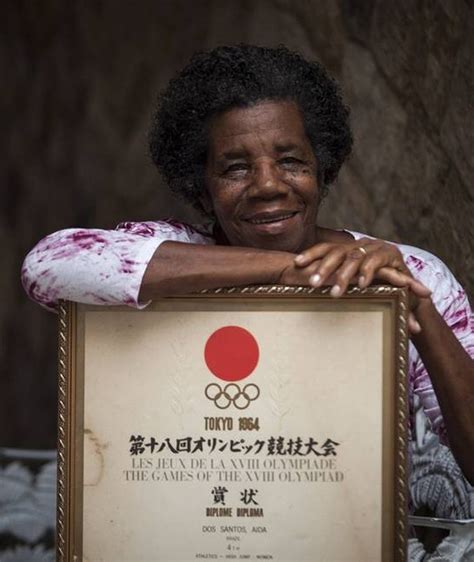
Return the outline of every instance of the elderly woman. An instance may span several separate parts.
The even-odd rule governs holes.
[[[27,255],[22,272],[25,289],[31,297],[44,306],[53,310],[59,298],[95,304],[125,304],[140,308],[156,297],[218,287],[252,284],[330,285],[333,298],[344,294],[350,282],[365,288],[375,281],[409,287],[411,297],[409,382],[411,398],[420,401],[436,433],[449,444],[468,481],[474,482],[474,384],[472,315],[466,295],[444,264],[434,256],[416,248],[382,241],[354,232],[324,228],[317,224],[319,206],[350,150],[352,142],[347,111],[336,85],[321,66],[281,47],[275,49],[241,45],[234,47],[222,47],[196,55],[161,95],[150,135],[151,156],[171,188],[211,219],[208,227],[193,227],[172,221],[129,222],[121,224],[115,231],[70,229],[47,236]]]

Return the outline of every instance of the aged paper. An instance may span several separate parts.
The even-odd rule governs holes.
[[[384,311],[314,311],[307,305],[290,309],[282,302],[243,309],[240,303],[210,306],[202,302],[164,303],[145,313],[92,310],[85,315],[83,559],[90,562],[232,560],[326,561],[382,561],[382,496],[383,386]]]

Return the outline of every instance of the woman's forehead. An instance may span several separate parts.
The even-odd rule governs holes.
[[[210,148],[219,152],[250,143],[261,142],[283,145],[305,144],[308,142],[305,132],[301,113],[297,105],[291,101],[264,101],[249,107],[242,107],[233,108],[217,116],[212,120],[209,131]]]

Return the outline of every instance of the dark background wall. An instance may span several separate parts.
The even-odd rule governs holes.
[[[3,274],[0,278],[0,444],[6,446],[55,447],[56,318],[27,300],[18,281],[22,257],[44,235],[60,228],[75,226],[112,227],[123,219],[152,219],[171,215],[192,221],[198,218],[166,191],[146,155],[146,130],[155,94],[195,50],[240,41],[271,45],[283,43],[323,62],[341,82],[352,109],[356,143],[354,153],[322,208],[321,225],[342,226],[429,249],[447,262],[472,296],[474,292],[474,160],[471,149],[474,134],[472,101],[474,36],[471,0],[182,0],[93,0],[82,2],[9,0],[2,9],[1,87],[3,153],[0,164],[1,205],[0,240]]]

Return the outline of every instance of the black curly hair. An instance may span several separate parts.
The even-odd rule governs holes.
[[[294,100],[302,112],[305,129],[317,159],[320,187],[324,196],[328,185],[335,180],[342,164],[351,151],[352,141],[348,109],[344,104],[337,84],[319,63],[306,61],[299,53],[291,51],[283,45],[273,48],[240,44],[233,46],[221,46],[209,51],[196,53],[185,68],[171,81],[166,89],[160,94],[149,135],[149,143],[152,159],[163,175],[171,190],[179,194],[201,211],[200,197],[205,189],[204,178],[207,150],[207,137],[208,125],[212,117],[233,107],[247,107],[264,100]]]

